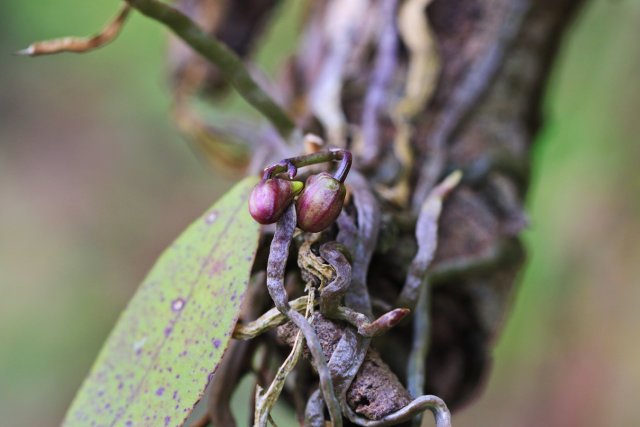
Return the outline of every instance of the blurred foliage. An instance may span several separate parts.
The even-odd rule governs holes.
[[[169,100],[164,60],[165,30],[137,14],[113,44],[89,55],[66,55],[29,59],[7,55],[35,40],[71,34],[93,34],[117,11],[116,2],[92,2],[90,7],[80,0],[32,1],[4,0],[0,8],[0,120],[0,412],[4,426],[57,425],[118,314],[161,250],[231,184],[202,165],[168,121]],[[640,108],[640,54],[637,31],[640,26],[640,0],[592,0],[582,12],[561,53],[546,103],[546,123],[535,148],[534,178],[528,203],[532,223],[525,237],[531,254],[511,316],[495,350],[495,365],[485,393],[475,404],[454,417],[454,426],[603,426],[633,426],[640,418],[640,410],[634,399],[640,392],[640,350],[636,343],[640,295],[640,178],[638,169],[640,121],[635,118]],[[285,28],[266,37],[261,61],[271,72],[290,46],[294,25],[284,23]]]

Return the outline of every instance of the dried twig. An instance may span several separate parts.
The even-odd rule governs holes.
[[[256,397],[254,423],[254,427],[266,427],[267,423],[269,419],[271,410],[279,397],[287,377],[291,372],[297,363],[302,353],[304,341],[302,332],[298,331],[294,344],[290,353],[278,370],[272,382],[267,390],[263,392],[262,388],[258,386],[256,389]],[[314,289],[309,289],[309,295],[307,299],[306,313],[305,316],[308,319],[313,312],[314,306]]]
[[[282,324],[286,323],[289,319],[276,308],[272,308],[257,319],[247,324],[237,324],[233,333],[233,339],[250,340]],[[303,296],[290,302],[290,308],[299,312],[304,311],[308,301],[308,296]]]
[[[128,4],[124,4],[114,19],[108,23],[100,33],[90,37],[67,37],[33,43],[25,49],[16,52],[17,55],[31,56],[31,57],[65,52],[84,53],[102,47],[111,42],[118,36],[130,12],[131,8]]]

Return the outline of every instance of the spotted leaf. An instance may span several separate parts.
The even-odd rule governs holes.
[[[201,396],[213,372],[219,363],[229,342],[249,278],[259,236],[259,226],[248,213],[248,197],[257,180],[251,176],[239,183],[181,235],[159,258],[119,319],[66,415],[63,426],[180,426]]]

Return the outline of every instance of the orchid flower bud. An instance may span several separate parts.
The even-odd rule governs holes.
[[[312,232],[318,232],[327,228],[336,220],[342,209],[346,193],[345,185],[328,173],[324,172],[313,176],[307,179],[304,191],[300,195],[296,203],[297,211],[298,227],[305,231]]]
[[[259,182],[254,188],[249,198],[249,211],[254,220],[261,224],[270,224],[278,221],[288,206],[292,203],[294,198],[304,187],[303,183],[298,181],[290,181],[278,178],[271,178]]]

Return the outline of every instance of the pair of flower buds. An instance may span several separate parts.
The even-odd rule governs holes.
[[[297,224],[300,229],[309,232],[319,232],[327,228],[336,220],[342,209],[346,193],[344,181],[351,165],[351,153],[341,150],[328,152],[326,157],[314,156],[326,160],[343,160],[334,177],[326,172],[310,176],[305,183],[271,176],[277,169],[286,167],[289,173],[289,177],[293,178],[297,172],[297,167],[321,162],[309,157],[314,155],[284,160],[278,164],[266,169],[264,177],[254,188],[249,199],[249,211],[251,215],[258,223],[269,224],[277,222],[296,197]]]

